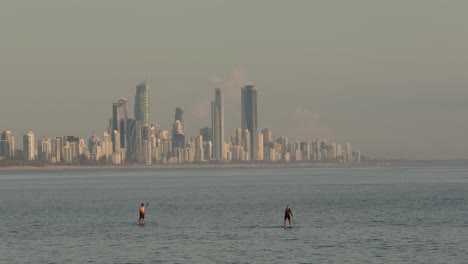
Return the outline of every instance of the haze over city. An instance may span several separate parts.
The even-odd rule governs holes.
[[[184,107],[186,134],[196,136],[201,127],[211,126],[210,102],[216,87],[223,88],[226,139],[240,126],[240,87],[253,83],[258,90],[258,129],[269,127],[275,136],[285,135],[294,140],[310,140],[316,137],[341,142],[352,142],[355,147],[374,158],[455,159],[465,158],[468,147],[468,62],[468,19],[465,14],[468,3],[460,1],[393,1],[376,3],[372,1],[332,2],[320,1],[225,1],[162,2],[90,1],[5,1],[0,10],[0,34],[2,41],[0,52],[0,129],[11,130],[19,136],[32,129],[38,138],[71,135],[89,137],[93,132],[101,136],[112,113],[112,104],[123,96],[133,105],[135,86],[149,75],[150,117],[163,128],[171,129],[175,107]]]

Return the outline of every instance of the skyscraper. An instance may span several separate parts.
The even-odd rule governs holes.
[[[35,160],[36,147],[35,146],[35,136],[33,132],[29,131],[28,133],[23,136],[23,149],[25,157],[28,160]]]
[[[238,146],[242,146],[243,144],[242,136],[243,132],[242,128],[237,128],[235,132],[235,141],[234,143]]]
[[[52,153],[51,162],[54,163],[58,163],[62,162],[63,146],[62,142],[63,142],[61,137],[57,137],[53,139],[52,140],[51,145]]]
[[[182,124],[179,120],[175,120],[175,121],[173,124],[173,130],[172,134],[173,148],[178,148],[183,149],[185,146],[185,137],[182,130]]]
[[[263,136],[263,144],[266,144],[273,141],[272,132],[269,128],[265,128],[262,130]]]
[[[264,146],[263,142],[264,142],[263,134],[264,133],[260,132],[257,137],[257,149],[258,153],[257,154],[258,160],[264,160]]]
[[[212,128],[206,127],[200,129],[200,135],[202,135],[203,139],[203,141],[212,141],[212,137],[213,131],[212,133]]]
[[[111,139],[111,134],[110,136],[108,132],[104,132],[103,136],[102,147],[103,153],[102,153],[105,157],[108,162],[111,157],[113,152],[113,147]]]
[[[204,161],[204,156],[203,141],[203,137],[202,135],[198,135],[195,139],[195,160],[196,162],[200,162]]]
[[[224,153],[225,153],[224,148],[224,103],[222,93],[220,88],[215,88],[215,100],[211,102],[212,112],[212,121],[213,143],[213,151],[212,155],[214,160],[225,160]]]
[[[184,111],[183,108],[177,107],[175,110],[175,119],[173,125],[172,134],[173,148],[185,149],[185,139],[184,130],[183,115]]]
[[[51,159],[52,148],[51,147],[51,139],[44,137],[40,139],[39,138],[37,146],[38,148],[38,160],[49,162]]]
[[[14,139],[11,131],[3,131],[0,136],[0,156],[11,157],[15,156],[14,155]]]
[[[145,124],[143,128],[143,143],[142,150],[143,154],[141,158],[140,162],[143,162],[148,165],[152,163],[152,147],[151,149],[152,137],[153,131],[151,126],[149,124]]]
[[[250,138],[250,131],[247,129],[246,128],[243,132],[243,146],[245,153],[245,158],[242,160],[248,161],[252,160],[251,151],[252,148]]]
[[[250,146],[250,160],[258,160],[258,154],[257,147],[258,149],[257,138],[257,89],[252,85],[248,85],[241,88],[241,113],[242,131],[248,130],[249,132],[250,138],[243,138],[243,140],[248,141],[248,145]]]
[[[350,143],[346,143],[345,146],[345,151],[346,157],[345,161],[348,162],[352,162],[353,160],[353,156],[352,145]]]
[[[185,130],[184,115],[184,109],[180,107],[176,107],[175,112],[175,121],[180,121],[181,125],[182,134],[184,134]]]
[[[113,104],[112,119],[112,138],[113,148],[115,151],[118,144],[119,148],[126,148],[126,140],[128,128],[127,125],[128,120],[127,111],[127,100],[121,97],[117,102]],[[117,133],[116,135],[115,131],[117,131],[119,136],[120,137],[116,138]],[[117,141],[119,141],[118,143],[117,145]]]
[[[99,137],[98,138],[95,134],[91,136],[88,141],[88,147],[91,159],[93,160],[97,160],[101,157],[102,153],[101,141]]]
[[[127,139],[128,145],[126,149],[126,160],[130,162],[137,161],[141,160],[142,148],[143,141],[142,138],[143,121],[131,119],[128,119],[128,134]]]
[[[146,80],[140,83],[140,84],[136,86],[135,105],[134,104],[135,110],[135,120],[138,121],[142,121],[143,125],[145,124],[149,124],[149,92],[148,81]]]

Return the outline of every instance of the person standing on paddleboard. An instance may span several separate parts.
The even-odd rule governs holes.
[[[145,216],[146,208],[144,204],[145,203],[141,203],[141,205],[139,209],[139,223],[140,225],[144,225],[144,220]]]
[[[286,220],[290,221],[289,222],[289,226],[292,227],[291,222],[291,217],[293,217],[293,215],[292,210],[290,205],[287,205],[286,210],[285,208],[284,224],[284,228],[286,228]]]

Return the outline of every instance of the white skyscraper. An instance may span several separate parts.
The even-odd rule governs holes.
[[[111,136],[108,132],[104,132],[103,136],[102,147],[102,155],[105,156],[106,160],[108,160],[109,161],[112,155],[113,151],[113,147],[112,143]]]
[[[23,149],[25,157],[28,160],[34,160],[35,158],[36,149],[35,144],[35,136],[33,132],[29,131],[28,133],[23,136]]]
[[[51,162],[54,163],[61,163],[62,161],[63,150],[63,146],[62,142],[63,142],[61,137],[55,137],[57,138],[53,138],[51,143],[52,153]]]
[[[244,160],[249,161],[251,160],[251,143],[252,141],[250,139],[250,131],[247,129],[245,129],[243,135],[244,143],[243,147],[245,152],[245,156]]]
[[[43,137],[43,138],[40,139],[39,138],[37,148],[38,146],[38,160],[44,161],[47,162],[51,161],[52,147],[51,139]]]
[[[257,136],[258,136],[257,141],[258,146],[257,149],[258,152],[257,157],[258,155],[258,160],[263,160],[264,158],[264,135],[261,131]]]
[[[194,158],[196,162],[200,162],[204,161],[204,156],[203,141],[203,137],[202,135],[198,135],[195,139],[195,158]]]
[[[212,110],[212,120],[213,142],[213,151],[212,155],[214,160],[225,160],[224,139],[224,103],[222,93],[220,88],[215,88],[215,100],[211,102]]]

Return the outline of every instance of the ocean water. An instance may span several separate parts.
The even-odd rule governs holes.
[[[468,166],[453,166],[447,167],[279,168],[134,169],[111,169],[0,171],[0,263],[468,263]],[[294,214],[295,229],[282,229],[284,209],[287,204],[291,204]],[[149,202],[145,227],[137,225],[139,205]]]

